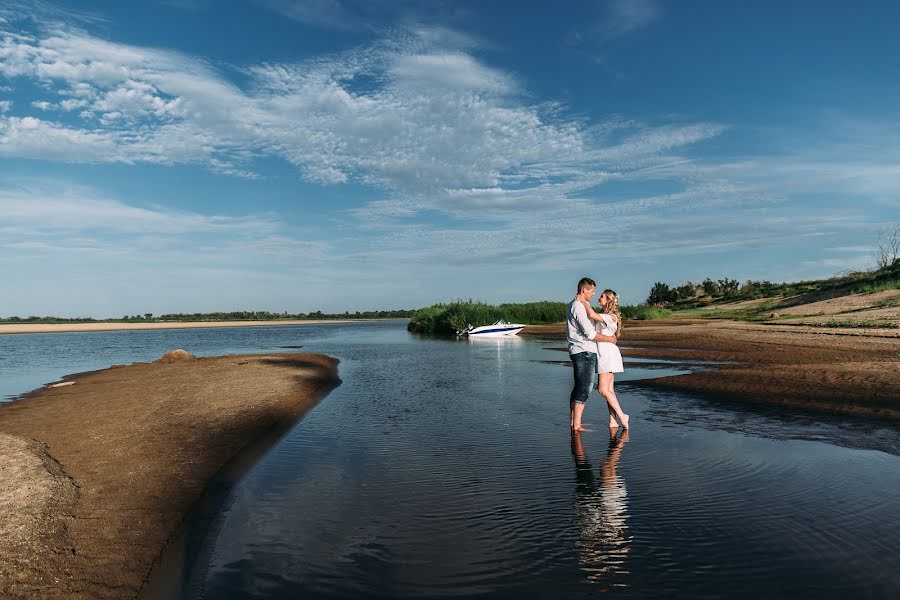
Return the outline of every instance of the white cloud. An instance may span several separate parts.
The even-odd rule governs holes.
[[[278,13],[298,23],[315,28],[345,31],[375,30],[387,22],[426,23],[438,21],[437,17],[457,14],[460,8],[453,3],[421,2],[414,0],[260,0],[261,4]],[[464,36],[453,35],[458,40]]]
[[[526,104],[513,75],[486,65],[460,47],[466,44],[446,33],[422,28],[343,54],[292,64],[270,64],[247,67],[252,83],[242,90],[197,58],[165,50],[135,47],[99,39],[81,31],[54,26],[37,33],[9,33],[0,45],[0,72],[11,78],[26,77],[39,83],[56,97],[35,99],[32,105],[47,113],[59,112],[58,118],[10,117],[0,118],[0,154],[81,162],[204,164],[218,172],[245,177],[259,177],[250,163],[257,156],[278,156],[293,164],[308,181],[329,184],[357,181],[403,195],[427,192],[434,198],[462,197],[466,190],[498,188],[522,197],[544,190],[547,184],[583,187],[599,162],[619,168],[654,164],[653,155],[715,136],[723,128],[705,123],[653,128],[629,124],[618,126],[619,140],[596,139],[596,131],[562,116],[557,106]]]
[[[6,283],[17,288],[17,294],[7,302],[7,310],[23,312],[37,310],[66,314],[72,311],[101,312],[111,296],[129,299],[126,305],[149,301],[151,310],[186,310],[195,305],[204,309],[235,308],[236,298],[245,295],[255,297],[252,289],[245,294],[237,289],[266,277],[269,293],[281,286],[297,286],[314,279],[332,260],[332,244],[285,225],[271,214],[228,216],[175,209],[161,206],[134,206],[106,196],[94,189],[62,182],[28,180],[0,188],[0,261],[11,265],[5,272]],[[51,283],[72,294],[44,296],[41,290]],[[200,299],[197,304],[184,305],[187,288]],[[24,289],[32,289],[31,296],[19,295]],[[79,294],[91,298],[82,301]]]
[[[0,155],[78,162],[90,162],[116,160],[119,155],[116,134],[104,131],[72,129],[59,124],[28,116],[28,117],[8,117],[0,119]]]
[[[247,233],[251,236],[267,236],[277,229],[277,222],[272,218],[253,216],[240,218],[211,215],[154,207],[136,207],[106,197],[95,189],[69,184],[51,184],[30,181],[0,189],[0,214],[4,214],[4,226],[16,228],[19,233],[29,231],[51,236],[60,231],[78,232],[83,231],[104,232],[108,234],[166,234],[170,235]]]
[[[662,13],[662,7],[654,0],[611,0],[609,7],[609,15],[605,28],[610,34],[619,35],[624,35],[647,26],[659,19]]]
[[[389,72],[390,76],[397,80],[400,86],[405,86],[435,95],[442,93],[446,90],[453,91],[462,91],[469,94],[486,92],[493,93],[502,93],[510,91],[516,86],[509,77],[500,71],[483,66],[472,57],[464,54],[448,53],[435,53],[406,56],[401,56],[394,60]]]
[[[344,6],[339,0],[266,0],[267,4],[274,10],[296,21],[313,26],[331,29],[354,29],[360,26],[355,17]]]

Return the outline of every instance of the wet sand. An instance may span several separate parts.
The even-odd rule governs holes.
[[[0,334],[54,333],[102,331],[134,330],[177,329],[265,326],[323,324],[368,321],[373,319],[353,319],[351,320],[283,320],[261,321],[219,321],[197,322],[161,322],[129,323],[107,322],[85,323],[35,324],[22,324],[0,323]]]
[[[705,371],[638,382],[642,386],[690,391],[717,399],[765,405],[778,405],[846,414],[868,415],[900,420],[900,329],[836,328],[766,324],[724,320],[673,319],[666,321],[627,321],[619,344],[626,361],[628,357],[729,361],[737,363],[720,365]],[[529,326],[520,334],[565,339],[565,325]]]
[[[0,405],[0,593],[0,597],[49,598],[135,598],[166,543],[173,537],[188,510],[200,497],[211,477],[250,443],[299,418],[338,383],[335,359],[310,353],[194,358],[182,355],[155,362],[122,366],[68,378],[65,385],[36,391],[23,400]]]

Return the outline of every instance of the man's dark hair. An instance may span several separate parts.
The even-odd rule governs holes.
[[[577,292],[575,293],[580,293],[586,287],[592,287],[596,288],[596,284],[593,279],[586,277],[582,277],[578,283]]]

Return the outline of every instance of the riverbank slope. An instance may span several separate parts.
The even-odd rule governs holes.
[[[626,361],[629,357],[729,361],[712,369],[689,374],[642,381],[638,385],[695,392],[717,398],[746,403],[789,406],[847,414],[869,415],[900,420],[900,329],[819,327],[720,320],[677,319],[656,321],[626,321],[619,344]],[[565,338],[565,324],[527,327],[521,334],[542,337]]]
[[[63,385],[41,389],[18,401],[0,405],[0,450],[4,456],[0,469],[0,597],[53,598],[132,598],[137,595],[156,559],[212,476],[252,441],[300,417],[339,383],[336,360],[321,355],[305,353],[219,357],[196,359],[185,353],[169,353],[159,361],[120,366],[67,379]]]

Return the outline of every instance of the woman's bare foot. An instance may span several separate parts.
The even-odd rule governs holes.
[[[614,429],[619,427],[619,423],[612,417],[611,416],[609,423],[609,428]]]
[[[622,419],[622,426],[624,429],[628,429],[630,417],[627,414],[623,414]]]
[[[584,424],[576,424],[578,425],[573,425],[572,430],[572,431],[577,432],[584,432],[591,431],[582,425]]]

